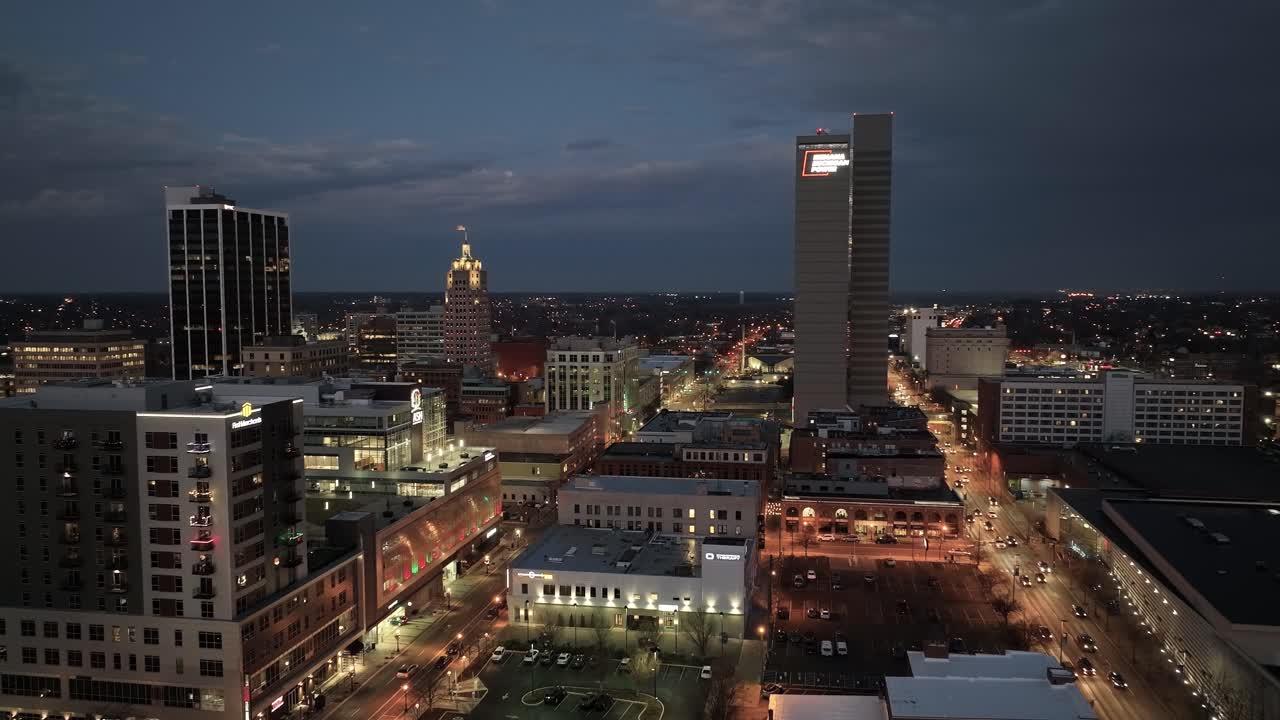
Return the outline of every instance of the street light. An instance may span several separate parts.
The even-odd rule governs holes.
[[[579,621],[579,617],[577,611],[578,604],[575,600],[572,604],[574,608],[573,624],[574,628],[574,644],[575,650],[578,646],[577,637],[577,632]]]
[[[629,603],[624,608],[624,654],[629,652],[628,642],[629,622]]]
[[[404,695],[404,714],[408,715],[409,707],[409,690],[410,686],[408,682],[402,684],[402,688]]]

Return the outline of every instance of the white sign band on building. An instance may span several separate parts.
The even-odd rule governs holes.
[[[263,421],[262,416],[258,416],[247,419],[232,422],[231,427],[232,430],[237,430],[261,424]]]

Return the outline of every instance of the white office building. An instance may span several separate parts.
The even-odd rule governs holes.
[[[936,308],[909,308],[904,311],[903,351],[920,367],[925,368],[927,360],[926,330],[939,327],[942,315]]]
[[[1246,385],[1231,383],[1189,382],[1155,379],[1131,370],[1106,370],[1099,376],[1064,378],[1007,377],[979,382],[978,430],[981,442],[1072,445],[1082,442],[1241,445],[1246,437]]]
[[[644,532],[561,526],[551,528],[510,564],[507,581],[509,611],[512,622],[588,627],[602,620],[606,626],[653,633],[688,633],[692,627],[712,623],[711,629],[741,638],[754,571],[753,540],[738,538],[677,539]]]
[[[445,323],[443,306],[432,306],[425,310],[405,310],[396,313],[395,318],[397,361],[401,364],[418,361],[441,359],[445,358]]]
[[[556,339],[548,349],[544,375],[546,381],[545,412],[591,410],[603,403],[609,403],[609,421],[606,425],[605,433],[607,442],[617,439],[622,433],[623,418],[638,405],[633,381],[639,374],[638,363],[641,351],[632,338],[614,339],[602,337],[569,337]]]

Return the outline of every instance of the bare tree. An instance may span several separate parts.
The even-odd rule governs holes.
[[[563,614],[559,613],[552,614],[548,612],[543,621],[544,631],[551,642],[556,644],[561,629],[564,627],[565,621]]]
[[[997,587],[1002,586],[1006,580],[998,573],[992,570],[985,570],[979,572],[977,576],[977,581],[983,592],[989,595],[993,593]]]
[[[712,618],[713,614],[707,611],[703,606],[691,612],[682,613],[680,629],[694,644],[701,655],[706,656],[709,642],[715,630]]]
[[[612,627],[601,613],[597,611],[592,618],[590,626],[596,640],[596,644],[599,651],[603,656]]]
[[[421,673],[426,678],[423,682],[422,692],[426,699],[428,710],[432,710],[437,688],[444,677],[444,674],[439,672],[433,673]]]
[[[998,596],[993,599],[991,604],[994,611],[1001,616],[1006,627],[1008,627],[1011,615],[1022,613],[1024,608],[1021,602],[1011,594],[1003,596]]]
[[[728,720],[732,712],[732,702],[737,685],[734,675],[734,664],[722,656],[712,667],[712,676],[708,686],[708,690],[704,706],[704,720]]]

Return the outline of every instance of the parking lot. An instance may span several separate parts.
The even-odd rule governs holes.
[[[500,663],[488,663],[480,670],[479,677],[488,690],[484,700],[470,714],[483,720],[508,720],[512,717],[560,720],[571,717],[612,720],[695,720],[703,703],[705,684],[700,678],[701,666],[662,664],[655,675],[640,679],[629,673],[618,673],[618,660],[614,658],[599,659],[595,664],[580,668],[522,664],[524,652],[512,652]],[[604,712],[581,707],[591,696],[602,691],[612,697],[612,705]],[[563,686],[566,695],[558,702],[546,703],[547,690]],[[658,703],[652,699],[656,679]]]
[[[940,562],[926,562],[895,559],[891,568],[882,557],[854,556],[836,559],[821,556],[784,558],[774,564],[773,591],[768,666],[770,670],[800,672],[846,671],[851,674],[902,674],[906,666],[898,650],[917,647],[926,642],[962,638],[967,649],[1001,649],[1002,621],[984,598],[974,566]],[[819,642],[842,640],[847,644],[847,656],[822,657]],[[795,587],[795,575],[803,578],[803,587]]]

